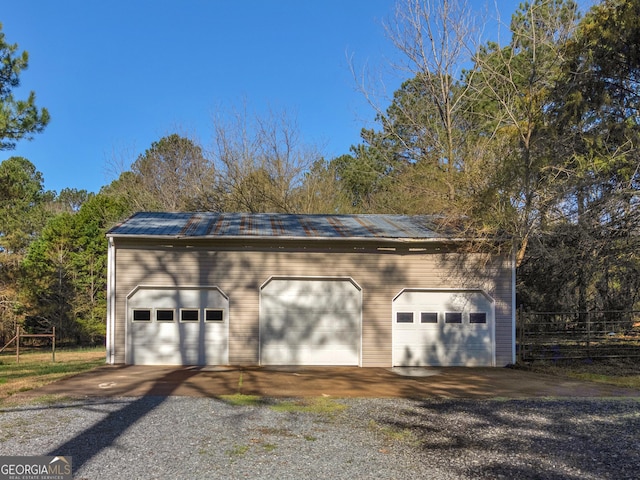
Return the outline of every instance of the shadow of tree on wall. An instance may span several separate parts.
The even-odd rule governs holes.
[[[400,321],[394,318],[394,366],[491,366],[493,362],[493,349],[492,332],[494,324],[494,309],[492,299],[479,290],[440,289],[406,289],[394,299],[394,315],[409,315],[410,321]],[[472,313],[482,313],[482,321],[472,322]],[[433,314],[431,321],[423,321],[422,316],[424,312]]]
[[[217,287],[197,286],[191,287],[177,286],[141,286],[128,296],[128,309],[130,313],[136,309],[169,312],[168,318],[158,319],[152,312],[148,321],[128,321],[128,362],[134,364],[176,365],[228,364],[228,299]],[[195,310],[199,313],[198,317],[186,322],[180,317],[185,309],[191,313]],[[222,312],[221,319],[209,319],[206,314],[211,310]]]
[[[439,258],[438,264],[443,276],[447,275],[447,281],[453,285],[458,285],[464,288],[479,288],[492,297],[495,303],[494,333],[495,337],[496,361],[497,366],[504,365],[512,363],[515,353],[513,349],[513,313],[516,305],[512,305],[515,285],[512,284],[511,246],[507,244],[499,245],[486,244],[475,242],[467,246],[463,246],[458,250],[445,250]]]
[[[361,313],[361,289],[351,281],[343,277],[330,278],[288,277],[282,278],[274,277],[261,288],[260,332],[261,344],[261,363],[266,364],[291,365],[320,364],[333,365],[360,365]]]
[[[118,324],[127,329],[124,344],[116,346],[127,350],[126,359],[129,363],[143,364],[194,365],[220,364],[219,359],[228,356],[227,344],[221,347],[224,351],[211,352],[207,349],[220,347],[215,342],[228,340],[212,336],[212,331],[217,329],[218,325],[205,320],[205,308],[222,308],[228,311],[228,305],[221,305],[219,300],[211,300],[212,292],[219,292],[219,297],[226,297],[226,292],[220,287],[232,265],[222,261],[215,260],[216,270],[221,273],[213,279],[202,273],[202,252],[197,250],[177,251],[173,248],[159,245],[151,251],[135,251],[131,256],[132,261],[119,267],[127,272],[122,277],[134,279],[132,284],[118,290]],[[162,331],[165,335],[171,328],[171,334],[159,338],[157,334],[160,330],[154,331],[155,318],[147,325],[135,325],[131,322],[130,313],[132,306],[131,299],[124,301],[138,288],[143,285],[145,291],[152,291],[164,297],[155,302],[151,300],[143,306],[152,310],[159,307],[173,309],[177,315],[172,322],[164,322]],[[185,322],[181,319],[181,308],[198,310],[199,316],[197,321]],[[135,327],[144,327],[136,339],[138,350],[142,350],[138,356],[132,337]],[[228,312],[224,322],[226,327],[229,322]],[[185,268],[184,260],[191,264]]]
[[[250,323],[253,335],[244,342],[244,347],[258,352],[260,341],[265,348],[292,340],[292,344],[288,354],[293,365],[301,356],[300,349],[311,344],[324,345],[333,342],[341,345],[366,362],[366,356],[388,349],[390,355],[391,321],[391,294],[381,289],[381,284],[393,285],[404,281],[403,273],[390,257],[354,248],[345,247],[326,250],[320,246],[294,247],[289,251],[283,251],[277,247],[241,252],[241,264],[244,271],[251,272],[251,279],[243,287],[254,292],[256,303],[260,302],[260,309]],[[310,280],[299,284],[298,298],[291,301],[285,301],[272,295],[267,296],[273,311],[281,312],[281,318],[273,319],[273,312],[266,314],[264,291],[271,288],[270,279],[281,280],[285,279]],[[315,295],[311,284],[334,278],[336,283],[328,284],[315,306],[307,303]],[[381,322],[378,309],[373,309],[370,302],[373,296],[385,298],[388,314]],[[336,324],[343,332],[327,332],[322,329],[327,325],[322,321],[305,323],[306,319],[337,318]],[[347,296],[339,286],[346,282],[355,283],[352,290]],[[354,301],[361,306],[357,320],[351,313]],[[338,335],[343,335],[342,341],[337,341]],[[353,293],[358,290],[356,302]],[[348,336],[357,336],[356,341]],[[261,360],[258,353],[256,363]],[[290,332],[286,326],[293,326]]]
[[[229,299],[229,363],[238,365],[259,364],[261,347],[288,341],[291,334],[286,327],[279,329],[277,320],[261,332],[260,288],[271,278],[350,278],[361,287],[361,324],[357,341],[343,343],[360,355],[363,365],[388,365],[392,356],[392,300],[403,288],[482,288],[496,299],[496,339],[511,349],[510,275],[496,286],[495,272],[501,268],[502,259],[479,262],[475,254],[453,253],[449,249],[432,247],[417,250],[406,247],[394,247],[387,252],[370,245],[346,244],[336,248],[335,244],[290,244],[275,246],[271,243],[245,245],[245,240],[218,245],[209,241],[172,240],[172,246],[159,241],[124,247],[119,255],[125,255],[118,265],[118,316],[120,325],[129,321],[123,297],[139,284],[178,289],[186,285],[195,286],[218,287]],[[197,342],[186,341],[194,335],[178,322],[175,345],[183,364],[208,363],[204,351],[211,339],[206,328],[199,328]],[[318,325],[322,322],[310,322],[300,328],[295,342],[301,346],[330,340]],[[288,326],[316,312],[294,303],[283,307],[282,319]],[[511,355],[505,355],[503,347],[502,358],[497,359],[498,365],[510,363]],[[291,351],[291,362],[295,364],[300,352]],[[197,361],[192,360],[194,353],[189,348],[197,348]],[[497,289],[502,293],[495,297]],[[479,332],[470,333],[479,337]]]
[[[183,285],[217,287],[229,297],[229,363],[234,364],[257,364],[260,360],[259,352],[260,334],[260,287],[272,277],[287,278],[351,278],[362,287],[362,324],[356,329],[359,337],[368,339],[370,352],[390,351],[391,325],[391,301],[398,288],[393,286],[405,283],[405,275],[390,255],[381,255],[373,251],[362,252],[354,248],[328,252],[320,248],[294,247],[286,251],[276,247],[247,247],[242,244],[220,248],[208,243],[195,245],[182,244],[178,246],[153,245],[141,250],[134,249],[127,253],[127,261],[118,265],[118,275],[127,280],[119,287],[118,318],[129,322],[123,296],[138,285],[172,287],[179,290]],[[323,336],[318,324],[311,322],[298,333],[301,344]],[[183,328],[178,328],[176,343],[183,361],[190,358]],[[384,298],[384,307],[388,312],[383,321],[379,320],[380,306],[371,307],[368,302],[374,297]],[[303,318],[309,313],[294,306],[285,315]],[[202,348],[207,344],[206,331],[201,330],[198,345]],[[360,354],[362,348],[358,339],[355,353]],[[351,317],[344,319],[347,324],[353,321]],[[332,315],[331,305],[324,305]],[[344,260],[344,254],[349,255],[349,261]],[[343,342],[351,346],[355,342]]]

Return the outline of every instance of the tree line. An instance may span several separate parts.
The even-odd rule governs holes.
[[[213,121],[213,141],[207,147],[186,135],[172,133],[156,141],[96,194],[69,189],[57,193],[44,190],[42,174],[26,159],[12,156],[0,164],[0,344],[18,321],[33,329],[55,325],[65,338],[78,343],[102,342],[106,307],[106,229],[136,211],[229,211],[238,212],[431,214],[443,228],[456,228],[472,239],[513,238],[516,253],[518,302],[529,310],[546,311],[630,310],[638,307],[640,287],[640,239],[639,218],[640,158],[638,148],[640,128],[640,0],[602,0],[582,15],[572,0],[535,0],[521,4],[512,15],[506,42],[482,41],[482,25],[462,0],[400,0],[384,30],[399,54],[394,70],[406,80],[380,107],[373,89],[362,89],[376,111],[375,128],[364,128],[347,154],[325,159],[320,149],[305,143],[295,121],[285,111],[253,116],[244,109],[220,113]],[[36,107],[33,92],[26,101],[15,101],[11,93],[28,59],[0,36],[0,56],[14,67],[0,71],[0,138],[2,150],[46,128],[49,112]]]

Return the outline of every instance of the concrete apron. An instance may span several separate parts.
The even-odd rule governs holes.
[[[164,366],[104,366],[28,392],[27,396],[58,395],[73,397],[135,396],[143,395],[216,397],[235,394],[257,395],[268,397],[297,397],[316,396],[345,397],[442,398],[487,398],[592,397],[640,397],[640,391],[582,381],[572,380],[507,368],[368,368],[346,367],[245,367],[223,366],[188,367]]]

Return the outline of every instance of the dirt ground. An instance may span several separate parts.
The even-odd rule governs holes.
[[[305,397],[309,396],[399,398],[503,398],[640,397],[640,390],[623,388],[585,381],[564,379],[556,376],[508,368],[368,368],[346,367],[251,367],[229,366],[193,367],[106,365],[85,373],[80,374],[22,394],[30,396],[59,395],[74,397],[135,396],[144,395],[214,397],[237,394],[256,395],[270,397]]]

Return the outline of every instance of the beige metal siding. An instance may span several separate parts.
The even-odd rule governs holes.
[[[512,361],[511,262],[506,256],[488,259],[485,255],[442,253],[427,244],[424,251],[394,250],[377,250],[356,245],[325,250],[319,245],[312,250],[298,246],[286,248],[265,248],[257,246],[218,246],[202,244],[191,246],[152,245],[148,242],[124,241],[118,238],[116,242],[116,312],[115,361],[122,364],[125,360],[125,298],[137,285],[168,286],[206,285],[218,287],[229,296],[229,363],[234,364],[258,364],[259,308],[259,287],[271,276],[350,277],[362,287],[362,365],[388,367],[392,361],[392,300],[403,288],[481,288],[495,299],[496,366],[506,365]]]

